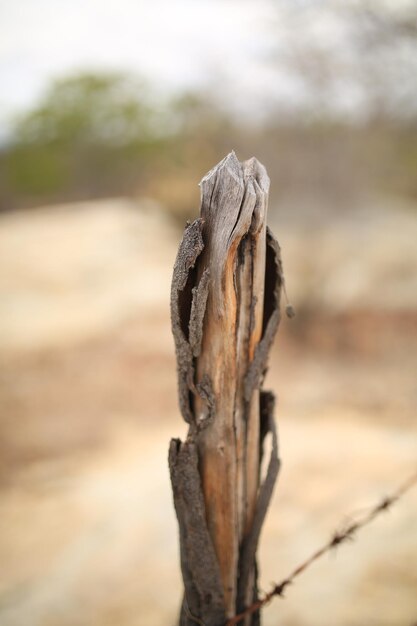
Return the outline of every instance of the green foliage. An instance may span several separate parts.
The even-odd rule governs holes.
[[[6,195],[17,205],[68,197],[81,197],[123,192],[131,183],[133,165],[138,182],[150,161],[151,155],[161,150],[163,142],[158,129],[158,117],[150,103],[148,90],[142,82],[120,74],[83,74],[54,82],[41,101],[34,109],[16,120],[12,144],[3,157],[3,186],[6,190]]]
[[[84,145],[93,144],[103,145],[124,144],[149,140],[151,136],[152,109],[147,101],[148,94],[144,85],[128,77],[118,74],[103,75],[83,74],[54,82],[37,108],[18,121],[16,128],[16,140],[21,143],[54,143],[68,146],[76,144]]]
[[[54,81],[35,108],[16,120],[12,142],[0,155],[0,210],[41,204],[115,195],[149,195],[160,201],[182,221],[197,215],[199,202],[198,179],[233,148],[242,159],[256,154],[267,166],[274,183],[271,204],[286,197],[307,197],[318,204],[351,206],[356,194],[371,192],[395,194],[416,198],[417,128],[411,124],[407,127],[381,120],[362,127],[336,123],[323,119],[321,123],[302,123],[279,119],[273,114],[261,125],[251,127],[247,122],[235,119],[206,93],[187,92],[170,99],[157,98],[146,84],[128,75],[87,73]]]
[[[6,159],[5,167],[9,188],[15,192],[22,192],[31,196],[46,196],[50,194],[55,194],[67,187],[68,179],[68,169],[65,154],[54,146],[40,143],[29,146],[22,144],[18,144],[11,150]]]

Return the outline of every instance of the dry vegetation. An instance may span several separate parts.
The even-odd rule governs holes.
[[[155,205],[136,206],[124,199],[3,216],[0,223],[1,358],[0,557],[0,623],[5,626],[103,626],[112,624],[157,626],[175,623],[180,591],[176,529],[166,460],[169,437],[185,433],[177,408],[175,366],[168,316],[169,283],[179,233]],[[270,216],[282,245],[290,295],[299,314],[293,322],[284,321],[273,352],[267,384],[279,392],[278,420],[283,467],[265,529],[260,554],[262,587],[283,576],[342,523],[345,515],[374,502],[415,468],[417,443],[415,417],[416,284],[415,219],[406,211],[370,211],[333,221],[329,231],[305,229],[290,218],[280,227],[279,209]],[[265,610],[265,624],[314,625],[334,623],[346,626],[411,624],[416,620],[417,494],[412,491],[393,511],[363,532],[355,543],[313,567],[288,593]],[[362,241],[356,239],[358,219],[368,220],[368,226]]]

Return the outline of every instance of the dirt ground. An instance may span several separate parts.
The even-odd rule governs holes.
[[[67,207],[47,208],[0,218],[0,625],[6,626],[174,626],[181,596],[176,522],[171,497],[167,464],[168,439],[186,434],[177,409],[175,366],[168,311],[170,275],[180,232],[151,201],[137,205],[123,199]],[[284,577],[352,516],[380,499],[417,469],[416,378],[417,222],[405,213],[394,219],[369,213],[359,232],[368,232],[366,254],[357,241],[358,219],[333,225],[332,233],[304,233],[296,223],[285,224],[280,235],[290,295],[299,314],[293,322],[284,319],[273,352],[266,386],[279,394],[277,414],[282,470],[264,530],[259,558],[262,590]],[[287,593],[264,610],[265,626],[309,626],[411,626],[417,622],[417,487],[360,534],[356,541],[312,566]],[[352,258],[341,254],[352,240]]]

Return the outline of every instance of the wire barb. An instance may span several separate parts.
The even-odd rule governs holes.
[[[361,517],[356,521],[351,522],[341,530],[334,532],[330,540],[299,565],[290,575],[279,583],[273,585],[272,589],[256,602],[249,606],[239,614],[231,618],[227,621],[226,626],[234,626],[242,621],[247,617],[258,611],[271,601],[276,596],[283,598],[285,589],[294,582],[294,579],[307,569],[311,564],[341,544],[355,538],[356,532],[371,522],[379,515],[383,512],[387,511],[409,490],[417,483],[417,472],[412,475],[403,483],[389,496],[384,497],[382,500],[372,507]]]

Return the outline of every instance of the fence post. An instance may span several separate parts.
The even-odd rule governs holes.
[[[261,530],[279,468],[277,440],[273,415],[274,395],[262,390],[268,354],[280,319],[280,293],[283,280],[279,246],[266,225],[269,181],[265,168],[254,158],[240,164],[233,151],[201,180],[201,217],[186,227],[174,267],[171,296],[171,317],[176,350],[180,409],[189,427],[186,441],[171,440],[169,461],[175,508],[179,524],[181,564],[184,586],[184,595],[179,622],[180,626],[223,626],[226,620],[257,599],[257,576],[256,553]],[[265,477],[260,476],[261,461],[265,450],[265,436],[271,434],[270,457]],[[260,624],[259,613],[246,618],[246,626]]]

